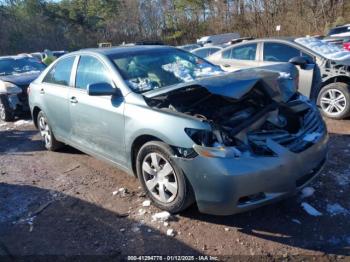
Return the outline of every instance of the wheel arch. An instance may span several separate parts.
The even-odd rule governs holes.
[[[152,135],[148,135],[144,134],[137,137],[134,140],[131,147],[131,165],[134,176],[137,177],[136,162],[137,155],[142,146],[146,143],[152,141],[157,141],[164,142],[164,141],[157,137]]]
[[[344,83],[349,85],[350,83],[350,76],[342,75],[338,75],[340,76],[335,76],[327,79],[327,80],[322,83],[322,88],[328,85],[329,84],[339,82]]]
[[[38,128],[37,123],[37,119],[38,115],[41,110],[41,108],[37,106],[34,106],[32,113],[32,116],[35,127]]]

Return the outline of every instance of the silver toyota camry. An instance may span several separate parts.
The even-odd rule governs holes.
[[[298,92],[296,69],[291,65],[287,72],[282,64],[274,69],[250,69],[229,73],[194,55],[182,50],[165,46],[135,46],[103,49],[87,49],[65,55],[54,62],[29,86],[29,100],[32,116],[48,150],[55,151],[66,144],[111,163],[137,177],[155,206],[173,213],[183,210],[195,202],[201,212],[220,215],[234,214],[264,205],[293,194],[310,182],[320,171],[326,160],[328,136],[325,125],[316,107]]]

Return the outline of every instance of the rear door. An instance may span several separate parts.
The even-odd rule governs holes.
[[[263,50],[261,55],[262,57],[261,61],[260,66],[267,65],[271,65],[278,64],[282,62],[288,62],[291,58],[299,56],[308,56],[309,63],[306,68],[302,69],[298,66],[297,66],[299,73],[299,92],[300,92],[310,98],[311,89],[313,80],[313,76],[315,67],[315,63],[313,63],[313,58],[295,47],[284,43],[274,42],[269,42],[265,41],[267,42],[263,42]]]
[[[219,61],[214,63],[218,64],[226,71],[234,71],[247,68],[256,67],[260,64],[257,60],[258,48],[258,43],[248,43],[226,49],[221,52],[221,57]]]
[[[70,125],[71,123],[70,118],[68,96],[68,92],[69,86],[73,86],[72,75],[72,69],[76,56],[71,56],[61,60],[57,62],[44,78],[40,87],[40,96],[42,96],[43,105],[42,109],[46,115],[56,137],[64,140],[69,139],[70,131]]]
[[[88,55],[81,55],[77,66],[75,80],[75,88],[69,88],[69,97],[71,118],[72,124],[71,135],[73,143],[79,147],[93,153],[97,154],[115,162],[124,164],[125,160],[124,131],[124,117],[123,113],[124,107],[124,98],[121,96],[89,96],[87,93],[87,85],[92,84],[105,82],[115,86],[112,80],[110,69],[105,65],[103,61],[96,56]]]

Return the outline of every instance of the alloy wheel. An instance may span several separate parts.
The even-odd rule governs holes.
[[[4,120],[6,117],[6,113],[4,104],[0,101],[0,119]]]
[[[142,164],[142,172],[145,183],[147,188],[154,198],[164,203],[169,203],[173,201],[176,197],[178,192],[178,183],[176,175],[174,169],[169,162],[163,156],[156,152],[152,152],[145,157]]]
[[[323,93],[320,101],[320,105],[323,111],[327,113],[328,115],[332,116],[337,115],[341,113],[345,110],[347,103],[347,101],[345,95],[340,90],[336,89],[330,89]]]
[[[51,137],[51,131],[47,122],[44,116],[40,116],[39,123],[39,127],[40,133],[44,140],[46,146],[49,147],[50,147],[52,138]]]

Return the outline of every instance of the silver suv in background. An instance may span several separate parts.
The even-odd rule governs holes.
[[[277,38],[257,39],[236,44],[226,48],[208,57],[208,60],[220,66],[225,70],[230,71],[234,71],[247,68],[272,66],[290,62],[297,65],[299,72],[299,78],[300,92],[314,101],[321,107],[323,114],[330,118],[341,119],[350,115],[350,52],[343,50],[332,44],[312,37],[304,37],[300,38]]]
[[[180,49],[164,46],[135,46],[104,49],[83,50],[63,56],[50,65],[30,87],[30,106],[35,125],[39,130],[48,150],[57,150],[66,143],[82,151],[105,160],[138,177],[143,188],[156,206],[170,212],[179,212],[195,202],[201,212],[222,215],[232,214],[249,210],[291,195],[311,181],[320,171],[326,161],[328,136],[325,125],[316,107],[297,91],[297,81],[272,70],[251,69],[237,73],[227,73],[211,63]]]

